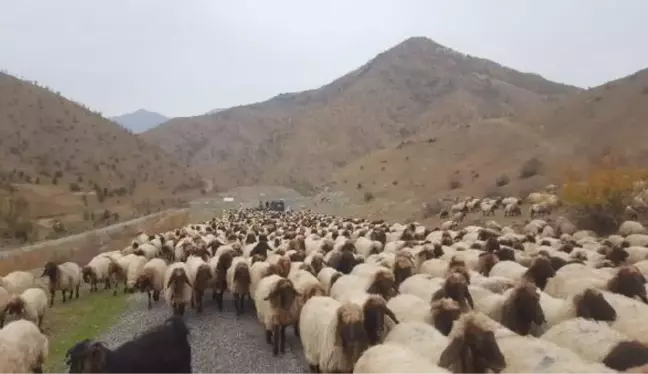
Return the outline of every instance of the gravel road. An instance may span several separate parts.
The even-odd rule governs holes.
[[[226,293],[223,312],[218,312],[209,292],[205,297],[203,313],[199,315],[191,308],[184,314],[190,330],[190,342],[192,349],[192,365],[194,373],[246,372],[251,373],[299,373],[308,372],[308,366],[304,360],[300,340],[294,334],[292,328],[287,328],[286,339],[286,353],[275,358],[272,354],[272,347],[265,342],[264,329],[257,319],[253,306],[246,303],[246,313],[237,320],[231,296]],[[98,339],[113,348],[133,338],[136,332],[140,332],[160,324],[172,314],[163,298],[149,311],[146,306],[146,294],[133,294],[126,311],[120,317],[120,321]]]

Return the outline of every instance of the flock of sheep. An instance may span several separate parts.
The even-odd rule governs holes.
[[[190,307],[201,314],[205,292],[210,293],[222,312],[224,292],[232,294],[237,316],[254,310],[274,355],[284,353],[287,336],[301,340],[305,357],[312,372],[400,373],[443,372],[466,373],[502,372],[555,373],[648,372],[648,328],[640,321],[647,315],[648,231],[637,221],[624,221],[617,236],[599,237],[591,231],[578,230],[563,217],[549,222],[535,216],[546,212],[547,201],[531,204],[532,219],[519,231],[490,220],[482,226],[459,227],[460,215],[431,230],[417,223],[406,225],[336,217],[305,211],[281,213],[252,209],[228,211],[220,218],[155,235],[141,234],[124,250],[99,254],[83,267],[73,263],[46,263],[42,275],[48,278],[49,296],[35,285],[32,273],[17,271],[0,278],[0,319],[11,316],[17,319],[0,329],[0,372],[40,372],[48,351],[48,339],[39,329],[48,306],[52,306],[59,290],[62,302],[78,296],[82,281],[89,284],[92,293],[111,288],[114,293],[139,291],[148,294],[148,308],[162,296],[169,308],[170,320],[113,350],[94,340],[82,340],[68,351],[69,372],[191,372],[191,349],[183,317]],[[501,205],[508,216],[518,211],[521,203],[511,197],[507,200],[467,199],[447,211],[454,215],[482,206],[485,216]]]

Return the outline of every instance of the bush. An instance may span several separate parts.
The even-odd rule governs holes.
[[[625,207],[631,203],[635,195],[635,183],[648,178],[648,170],[640,168],[620,166],[614,162],[608,162],[597,165],[586,172],[580,172],[569,170],[565,172],[563,187],[561,191],[561,198],[572,211],[579,226],[592,230],[601,235],[605,235],[616,231],[623,220]]]
[[[462,184],[460,180],[456,177],[452,177],[449,181],[449,188],[452,190],[457,189],[462,187]]]
[[[69,188],[71,192],[80,192],[81,190],[80,186],[76,183],[73,182],[69,184]]]
[[[507,174],[503,174],[496,178],[496,186],[501,187],[506,185],[510,183],[510,179]]]
[[[367,190],[364,194],[364,200],[365,202],[369,202],[373,200],[374,200],[375,197],[373,193],[368,191]]]
[[[533,157],[524,162],[520,170],[519,177],[521,179],[526,179],[539,174],[543,165],[541,161],[537,157]]]

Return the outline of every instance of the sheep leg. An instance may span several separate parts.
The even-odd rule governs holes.
[[[268,330],[266,330],[266,335],[265,333],[266,339],[266,343],[268,344],[272,344],[272,331]]]
[[[104,290],[112,288],[111,287],[111,286],[109,278],[106,278],[104,286]]]
[[[35,373],[43,373],[42,365],[40,365],[33,369],[34,374]]]
[[[313,373],[320,373],[319,365],[313,365],[309,364],[309,368],[312,374]]]
[[[293,325],[294,329],[294,332],[296,337],[300,337],[300,333],[299,326],[298,322]]]
[[[243,314],[244,314],[245,304],[244,302],[245,298],[245,294],[241,294],[240,297],[240,313]]]
[[[202,303],[203,291],[197,291],[196,294],[196,308],[198,313],[202,313]]]
[[[240,316],[241,314],[239,308],[239,303],[240,295],[237,293],[236,293],[232,296],[234,296],[234,305],[236,313],[236,316]]]
[[[185,311],[185,304],[183,303],[179,305],[178,306],[178,314],[179,316],[183,316]]]
[[[4,325],[5,315],[4,311],[2,312],[0,312],[0,330]]]
[[[65,303],[66,301],[66,290],[61,290],[62,296],[62,302]]]
[[[280,325],[276,325],[275,327],[274,325],[273,338],[273,356],[277,356],[279,352],[279,343],[281,332],[281,327]]]
[[[50,301],[49,306],[52,307],[54,303],[55,294],[55,290],[51,289],[50,290]]]
[[[40,315],[42,316],[38,316],[38,327],[41,332],[43,332],[42,326],[43,318],[45,316]]]
[[[218,292],[215,292],[216,298],[217,308],[218,306],[219,311],[223,311],[223,296],[224,292],[222,291]]]
[[[79,293],[80,285],[77,285],[75,291],[75,298],[78,299],[79,297]],[[95,282],[95,291],[99,291],[98,290]],[[71,297],[70,298],[71,300]]]
[[[282,354],[285,353],[285,331],[287,326],[281,326],[280,335],[280,350]]]
[[[150,290],[147,290],[148,302],[148,309],[151,310],[152,308],[151,294]]]
[[[154,291],[153,294],[153,299],[155,302],[159,301],[160,291]]]

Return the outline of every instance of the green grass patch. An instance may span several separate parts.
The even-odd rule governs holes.
[[[68,349],[78,342],[87,338],[92,339],[96,338],[116,323],[118,317],[125,309],[130,294],[119,292],[117,296],[113,296],[111,290],[101,291],[97,293],[89,294],[88,289],[84,287],[78,300],[62,304],[59,291],[57,292],[54,306],[48,310],[44,320],[44,330],[49,340],[49,355],[44,368],[45,372],[66,372],[65,357]]]

